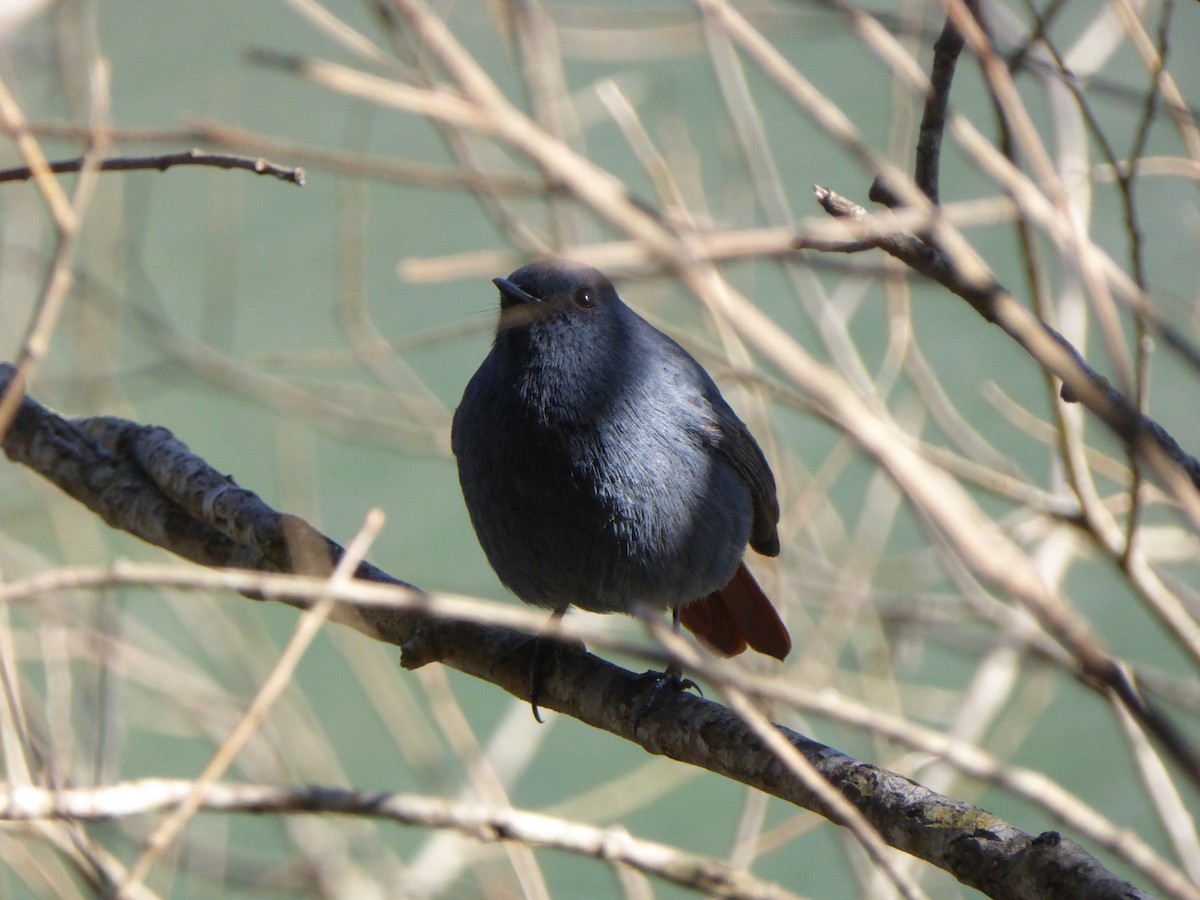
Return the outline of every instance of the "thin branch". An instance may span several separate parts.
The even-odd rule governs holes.
[[[873,231],[866,210],[827,189],[816,187],[817,201],[833,216],[847,219],[878,241],[877,246],[966,300],[987,322],[997,325],[1022,346],[1044,369],[1062,380],[1063,399],[1081,402],[1100,417],[1129,448],[1151,464],[1179,500],[1196,502],[1200,483],[1200,461],[1184,452],[1167,431],[1143,414],[1085,362],[1080,354],[1059,333],[1037,318],[993,279],[983,282],[959,268],[954,260],[931,243],[907,235]],[[1125,666],[1118,663],[1074,617],[1056,604],[1036,602],[1031,606],[1052,634],[1069,644],[1088,677],[1112,689],[1144,725],[1162,741],[1194,783],[1200,784],[1200,755],[1183,733],[1139,694]],[[1152,606],[1193,659],[1200,663],[1200,624],[1181,603]],[[1180,485],[1181,474],[1189,482]]]
[[[919,130],[915,163],[914,182],[935,205],[939,203],[940,156],[951,87],[958,58],[966,42],[951,16],[947,18],[942,31],[934,46],[929,89]],[[898,206],[898,199],[878,176],[869,190],[869,198],[890,207]],[[971,1],[967,5],[973,15],[977,15],[978,2]]]
[[[205,166],[226,169],[239,169],[270,176],[300,186],[305,184],[304,169],[280,166],[262,157],[254,158],[236,155],[215,154],[197,149],[187,151],[142,157],[116,157],[93,161],[94,171],[165,171],[170,168],[180,166]],[[74,159],[45,162],[47,171],[57,174],[67,174],[81,171],[87,160],[86,156]],[[24,181],[34,177],[35,171],[30,165],[0,170],[0,182]]]
[[[621,827],[603,828],[523,810],[416,795],[361,792],[332,787],[287,787],[219,782],[207,786],[200,808],[208,812],[252,814],[338,814],[425,828],[452,830],[485,843],[514,841],[532,847],[546,847],[616,865],[623,865],[709,896],[763,900],[796,900],[792,892],[706,857],[685,852],[671,846],[634,837]],[[187,780],[147,779],[99,787],[50,790],[33,787],[0,787],[0,818],[12,822],[34,822],[42,820],[107,821],[171,810],[190,797],[195,785]]]
[[[276,663],[242,716],[197,778],[192,783],[189,795],[155,826],[119,891],[119,896],[127,896],[134,887],[145,881],[156,862],[177,838],[188,822],[203,805],[206,794],[225,773],[261,725],[270,709],[291,683],[297,667],[323,624],[337,607],[334,597],[327,591],[319,597],[297,622],[291,638]],[[362,529],[338,560],[328,579],[330,587],[344,586],[349,582],[383,526],[383,513],[376,508],[369,513]]]
[[[868,247],[881,249],[968,302],[988,323],[998,325],[1044,368],[1062,381],[1063,400],[1083,403],[1107,425],[1119,439],[1151,460],[1168,460],[1179,467],[1196,490],[1200,490],[1200,460],[1185,452],[1165,428],[1140,412],[1123,394],[1088,364],[1083,357],[1061,334],[1034,316],[999,284],[991,280],[981,282],[958,267],[957,262],[935,245],[906,234],[876,230],[866,209],[826,188],[813,187],[819,204],[832,216],[853,222],[860,234],[842,242],[796,238],[797,249],[818,249],[831,252],[858,252]],[[1159,470],[1171,482],[1171,470]]]
[[[87,154],[82,158],[79,177],[69,202],[59,182],[51,177],[47,162],[38,141],[27,133],[19,133],[18,144],[37,186],[52,216],[56,230],[56,244],[53,259],[22,343],[15,378],[8,379],[0,398],[0,436],[8,429],[22,399],[49,348],[51,337],[73,282],[72,263],[76,250],[80,223],[92,196],[96,165],[110,142],[105,127],[108,116],[108,71],[106,65],[98,62],[93,67],[91,109],[94,129]],[[4,84],[0,80],[0,121],[19,131],[24,123],[23,112]]]

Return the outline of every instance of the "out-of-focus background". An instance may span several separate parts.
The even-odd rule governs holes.
[[[1099,693],[1080,683],[1060,646],[994,584],[985,584],[795,381],[562,184],[553,189],[507,136],[398,109],[385,85],[454,81],[396,8],[349,0],[237,3],[60,0],[0,15],[0,77],[51,159],[78,156],[78,130],[99,119],[115,131],[112,155],[141,156],[202,146],[306,168],[304,188],[244,171],[195,167],[101,175],[74,250],[74,281],[30,393],[66,414],[112,414],[164,426],[237,482],[346,543],[375,506],[388,516],[369,558],[386,571],[428,590],[506,598],[473,537],[458,489],[447,433],[455,402],[488,347],[497,299],[490,282],[540,252],[567,249],[610,270],[627,301],[703,359],[768,451],[781,485],[783,551],[778,561],[752,561],[784,612],[797,645],[780,678],[957,736],[1076,795],[1096,830],[1083,834],[1031,793],[971,777],[859,725],[781,708],[777,721],[993,812],[1032,833],[1058,828],[1144,888],[1153,879],[1097,839],[1109,825],[1132,833],[1176,867],[1195,846],[1196,787]],[[1053,415],[1054,389],[1026,354],[958,299],[888,263],[882,254],[787,254],[765,229],[824,225],[811,191],[818,182],[863,203],[873,174],[723,29],[713,3],[492,4],[438,3],[435,13],[511,103],[619,181],[673,233],[751,247],[717,259],[718,271],[816,360],[928,447],[1116,655],[1130,662],[1188,741],[1200,741],[1200,664],[1148,608],[1146,593],[1079,524],[1061,434],[1082,436],[1100,507],[1122,529],[1128,521],[1128,457],[1095,421],[1063,425]],[[727,859],[808,897],[884,897],[889,889],[845,832],[822,819],[557,716],[538,728],[524,703],[441,667],[401,672],[395,649],[328,625],[230,778],[470,797],[494,776],[515,804]],[[6,779],[81,786],[148,777],[195,777],[274,664],[297,619],[294,610],[229,595],[118,590],[56,593],[3,609]],[[1188,341],[1196,341],[1200,226],[1194,137],[1140,54],[1169,36],[1167,71],[1187,103],[1200,82],[1200,16],[1193,4],[1047,3],[1049,45],[1033,40],[1033,4],[987,4],[994,39],[1065,194],[1039,184],[1127,274],[1139,258],[1153,309]],[[537,851],[535,875],[513,851],[425,829],[336,818],[201,814],[146,882],[168,896],[404,895],[597,897],[639,891],[605,864],[558,851]],[[740,12],[879,156],[909,171],[922,98],[898,79],[851,10],[867,10],[927,72],[943,6],[916,0],[900,4],[753,3]],[[0,465],[0,571],[7,582],[60,567],[169,557],[109,528],[26,470]],[[1102,373],[1120,383],[1072,252],[1033,223],[1025,243],[1008,215],[982,222],[962,212],[964,234],[1002,282],[1060,326]],[[18,356],[57,243],[40,191],[27,181],[0,184],[0,341],[6,361]],[[1197,539],[1168,498],[1147,488],[1137,534],[1150,571],[1196,622]],[[68,854],[35,830],[0,830],[5,896],[89,893]],[[1148,339],[1147,408],[1188,450],[1200,449],[1195,368]],[[971,151],[947,138],[940,181],[944,204],[1002,196]],[[980,66],[964,54],[950,106],[995,145],[1003,136]],[[91,839],[128,864],[153,821],[139,817],[85,828]],[[1103,151],[1125,160],[1143,132],[1146,164],[1133,189],[1137,242]],[[937,870],[908,861],[931,897],[977,896]],[[282,60],[320,60],[376,80],[302,72]],[[1119,341],[1132,354],[1140,332],[1119,302]],[[1015,126],[1018,165],[1038,179],[1037,161]],[[685,890],[651,881],[654,897],[685,896]],[[22,162],[8,137],[2,165]],[[1071,93],[1054,56],[1077,77]],[[774,673],[759,659],[729,662]]]

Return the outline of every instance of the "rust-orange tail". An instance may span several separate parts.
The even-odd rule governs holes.
[[[783,661],[791,649],[790,635],[775,609],[743,562],[729,583],[722,589],[694,602],[684,605],[680,610],[680,623],[722,656],[735,656],[748,647]]]

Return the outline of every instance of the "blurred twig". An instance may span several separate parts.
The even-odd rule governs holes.
[[[515,808],[413,795],[362,792],[333,787],[286,787],[216,781],[208,786],[198,807],[213,812],[281,815],[323,813],[373,818],[403,825],[454,830],[482,842],[517,841],[527,846],[551,848],[600,860],[611,865],[626,865],[674,884],[713,896],[787,900],[798,895],[706,857],[687,853],[663,844],[634,837],[622,828],[605,829]],[[99,787],[51,790],[29,787],[0,789],[0,816],[10,822],[64,819],[75,821],[102,821],[171,810],[191,797],[194,782],[148,779]]]
[[[187,151],[143,157],[124,157],[97,159],[91,162],[94,171],[162,171],[179,166],[204,166],[225,169],[239,169],[270,176],[302,187],[305,182],[304,169],[280,166],[262,157],[256,158],[224,154],[215,154],[196,149]],[[68,160],[47,161],[45,165],[46,170],[55,174],[73,173],[81,171],[88,162],[87,157]],[[0,170],[0,182],[24,181],[34,177],[34,169],[30,165]]]

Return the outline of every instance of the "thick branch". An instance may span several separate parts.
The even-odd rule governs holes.
[[[115,526],[205,566],[321,573],[342,550],[300,520],[274,512],[257,497],[211,469],[165,431],[111,418],[68,420],[25,397],[3,444],[9,457],[40,473]],[[1051,832],[1036,838],[978,808],[937,794],[900,775],[857,760],[782,727],[785,738],[862,812],[888,843],[945,869],[964,883],[1001,898],[1132,898],[1146,896],[1113,876],[1076,845]],[[734,713],[717,703],[687,694],[661,696],[645,710],[646,693],[655,682],[592,655],[576,644],[560,648],[555,669],[542,683],[539,703],[663,755],[706,769],[820,813],[823,806]],[[532,643],[523,632],[469,623],[438,622],[416,610],[341,605],[335,618],[379,640],[401,646],[406,669],[438,661],[527,699]],[[366,565],[359,578],[404,584]],[[7,386],[13,368],[0,365],[0,390]]]

